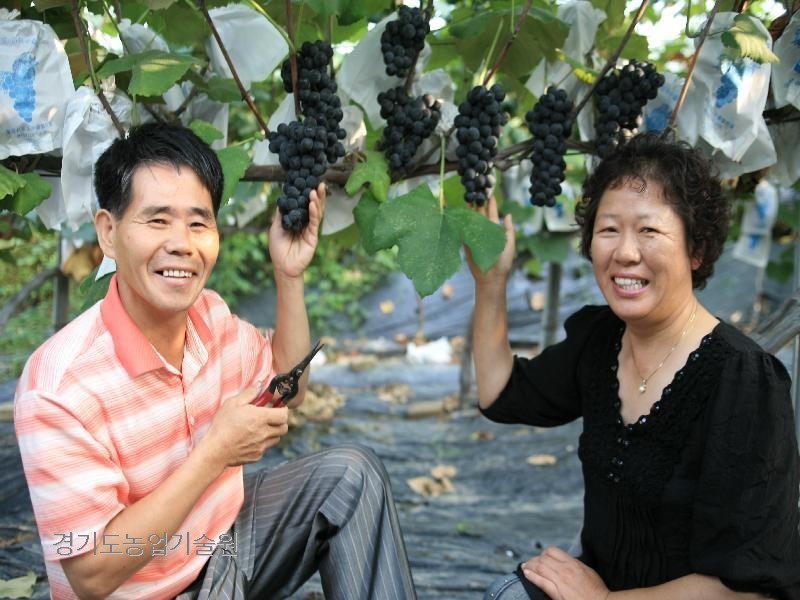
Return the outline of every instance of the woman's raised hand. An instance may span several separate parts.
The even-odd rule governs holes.
[[[465,246],[466,259],[477,286],[489,286],[501,284],[504,288],[510,274],[515,253],[515,238],[512,218],[510,214],[505,216],[502,223],[505,230],[506,242],[504,248],[493,267],[486,273],[482,273],[480,269],[474,262],[469,248]],[[474,209],[494,222],[500,223],[499,214],[496,200],[492,194],[484,207],[477,207]]]

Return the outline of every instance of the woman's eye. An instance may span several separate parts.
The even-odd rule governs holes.
[[[150,222],[152,224],[160,225],[164,225],[166,224],[166,220],[164,219],[157,218],[155,219],[151,219]]]

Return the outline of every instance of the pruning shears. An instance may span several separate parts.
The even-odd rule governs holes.
[[[315,345],[309,353],[294,367],[289,372],[276,375],[267,386],[250,404],[258,406],[263,406],[282,407],[297,395],[298,389],[298,384],[299,380],[315,355],[325,346],[318,340]]]

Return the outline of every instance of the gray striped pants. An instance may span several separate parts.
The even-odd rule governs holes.
[[[232,529],[236,537],[236,556],[225,555],[219,546],[196,581],[178,596],[176,600],[241,600],[249,597],[270,600],[288,597],[318,569],[326,599],[356,600],[361,599],[414,600],[416,596],[387,473],[372,449],[358,445],[346,445],[319,452],[290,462],[269,471],[262,470],[246,475],[244,504]]]

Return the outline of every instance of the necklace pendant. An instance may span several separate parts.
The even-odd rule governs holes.
[[[646,390],[647,386],[647,381],[643,378],[638,388],[638,390],[640,394],[644,394]]]

